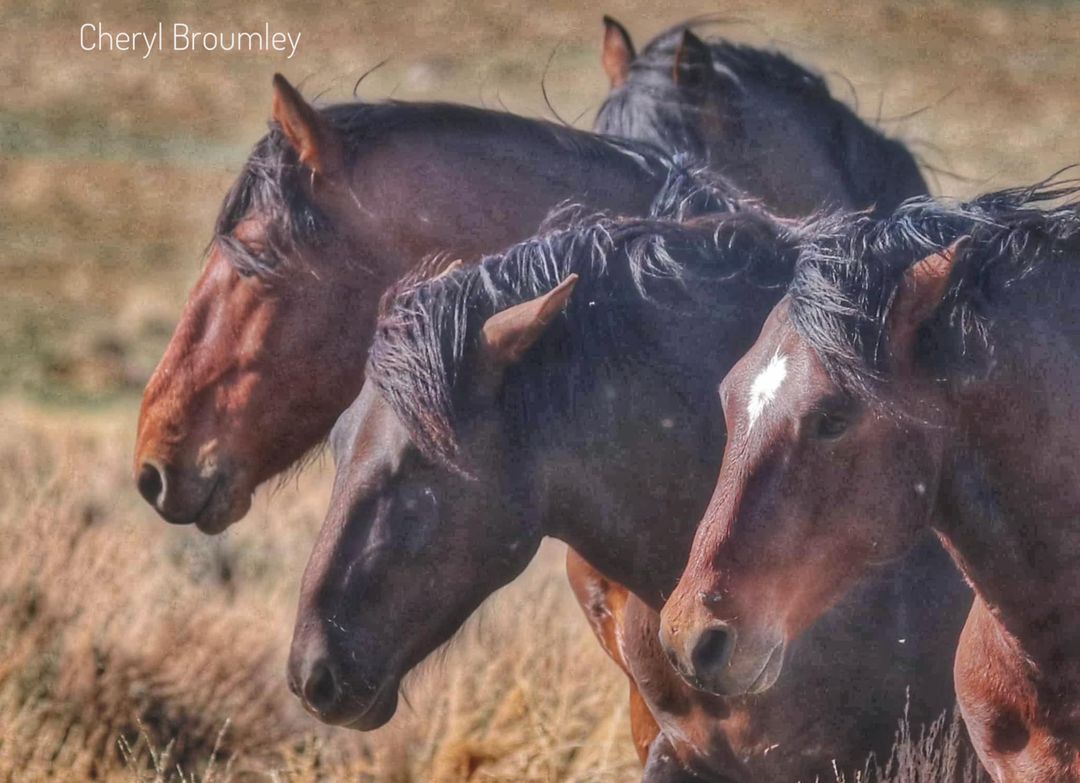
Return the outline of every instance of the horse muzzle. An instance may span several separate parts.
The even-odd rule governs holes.
[[[217,534],[245,515],[250,506],[250,492],[238,488],[238,481],[226,469],[219,467],[210,470],[184,471],[162,460],[151,458],[138,462],[135,473],[135,483],[140,494],[168,523],[180,525],[194,524],[202,533]]]
[[[296,654],[295,649],[288,666],[288,682],[290,689],[300,700],[306,710],[323,723],[364,731],[374,730],[386,724],[396,712],[399,682],[397,677],[387,677],[377,680],[352,672],[346,672],[330,657],[315,651],[311,654]]]

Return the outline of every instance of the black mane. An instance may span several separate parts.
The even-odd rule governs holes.
[[[233,186],[225,196],[215,226],[215,240],[239,271],[246,274],[275,275],[299,247],[316,247],[336,236],[334,222],[309,198],[309,172],[299,164],[298,157],[276,123],[271,122],[269,132],[257,142]],[[614,156],[629,156],[659,177],[673,165],[672,157],[648,142],[606,138],[540,120],[456,104],[388,101],[376,103],[354,102],[321,107],[320,113],[340,134],[345,146],[346,164],[352,164],[356,155],[390,131],[422,133],[452,124],[464,134],[484,132],[513,134],[555,144],[582,156],[586,160],[600,160]],[[253,210],[269,218],[269,248],[257,256],[230,235],[234,228]]]
[[[828,134],[826,142],[841,173],[852,203],[887,213],[908,197],[927,192],[916,163],[908,149],[863,121],[844,103],[833,97],[824,79],[778,51],[743,45],[715,37],[707,40],[715,74],[732,88],[724,93],[732,105],[725,124],[738,132],[739,122],[746,109],[740,104],[749,96],[777,90],[792,100],[800,100],[817,108],[828,127],[818,131]],[[599,110],[594,128],[601,133],[649,141],[670,153],[686,152],[697,160],[708,162],[708,141],[701,131],[712,109],[679,90],[673,78],[676,54],[684,31],[694,29],[695,21],[674,26],[652,39],[633,61],[626,81],[611,92]]]
[[[789,279],[797,248],[787,225],[756,209],[746,209],[734,202],[731,211],[681,222],[664,217],[618,219],[605,216],[575,219],[570,225],[524,242],[475,266],[425,281],[410,281],[385,301],[366,373],[406,426],[415,442],[432,459],[466,473],[469,460],[459,450],[457,434],[461,420],[462,378],[473,377],[482,323],[497,311],[545,293],[574,272],[580,277],[564,317],[552,326],[523,363],[509,370],[503,400],[505,419],[518,422],[520,440],[548,429],[536,422],[561,419],[599,372],[663,373],[671,385],[687,382],[656,343],[657,335],[647,324],[660,322],[674,330],[679,319],[720,322],[747,317],[747,288],[734,282],[780,290]]]
[[[927,198],[908,201],[887,219],[875,219],[865,214],[843,215],[824,218],[811,225],[789,289],[790,317],[797,332],[815,349],[834,381],[855,396],[876,397],[888,369],[884,349],[885,325],[904,272],[913,264],[967,236],[957,256],[948,293],[938,313],[921,335],[920,357],[944,377],[963,377],[983,371],[989,349],[988,325],[992,307],[1013,285],[1049,261],[1080,251],[1080,211],[1076,199],[1080,189],[1077,183],[1049,180],[1034,186],[993,192],[962,203]]]

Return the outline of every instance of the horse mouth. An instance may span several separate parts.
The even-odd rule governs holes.
[[[390,678],[383,683],[362,713],[342,724],[343,727],[359,731],[370,731],[380,728],[389,722],[396,713],[398,702],[398,684],[396,679]]]
[[[377,688],[372,696],[366,700],[366,704],[352,706],[360,706],[360,711],[354,713],[346,707],[338,707],[326,712],[322,712],[308,703],[302,696],[300,700],[305,710],[321,722],[325,724],[358,731],[372,731],[382,727],[391,720],[396,713],[398,702],[398,693],[399,679],[388,676]]]
[[[783,664],[784,650],[784,644],[782,640],[772,648],[760,670],[751,683],[747,690],[747,694],[757,694],[765,691],[772,687],[779,676]]]
[[[223,477],[219,476],[214,481],[197,508],[192,511],[184,511],[169,507],[173,503],[165,504],[153,504],[154,508],[162,519],[172,525],[183,526],[194,524],[200,526],[208,511],[215,502],[219,491],[223,483]]]

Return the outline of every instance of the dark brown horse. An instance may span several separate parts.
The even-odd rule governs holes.
[[[649,141],[671,153],[686,152],[783,215],[802,216],[830,208],[876,208],[885,215],[907,198],[926,193],[926,185],[908,149],[861,120],[849,107],[832,96],[824,79],[780,53],[721,40],[702,41],[685,22],[659,34],[638,54],[624,26],[606,16],[602,62],[613,89],[598,113],[594,127],[599,132]]]
[[[857,216],[819,226],[796,270],[789,294],[773,312],[754,346],[724,380],[720,390],[730,436],[718,482],[678,588],[662,612],[665,643],[681,670],[695,683],[721,694],[769,693],[802,653],[790,647],[847,590],[903,557],[928,526],[938,532],[978,594],[955,656],[958,702],[981,760],[997,783],[1080,781],[1080,611],[1076,600],[1080,563],[1080,399],[1075,390],[1080,379],[1080,208],[1039,206],[1077,191],[1074,186],[992,194],[959,206],[929,202],[911,204],[884,222]],[[918,587],[928,600],[934,588]]]
[[[648,145],[602,139],[594,135],[512,115],[446,104],[357,103],[314,110],[281,76],[275,77],[272,130],[256,147],[223,205],[205,268],[192,293],[167,350],[145,391],[136,446],[135,473],[140,492],[169,522],[197,524],[205,532],[218,532],[247,512],[254,487],[292,465],[323,440],[338,415],[359,392],[378,299],[387,286],[430,254],[441,252],[469,261],[534,233],[552,207],[566,201],[631,214],[644,214],[671,170],[670,161]]]
[[[330,508],[305,575],[290,664],[290,684],[311,711],[325,721],[367,729],[382,725],[394,714],[400,678],[452,635],[484,598],[524,570],[544,534],[559,538],[646,602],[629,602],[612,644],[642,689],[639,695],[664,730],[650,743],[647,780],[793,780],[860,765],[870,750],[888,751],[910,685],[914,721],[935,717],[951,704],[951,678],[944,651],[952,649],[971,598],[937,545],[902,562],[817,626],[799,663],[779,688],[758,699],[722,700],[681,687],[656,649],[656,614],[685,561],[694,528],[681,515],[704,509],[725,439],[714,388],[750,340],[788,278],[796,247],[783,224],[756,212],[737,212],[682,224],[656,220],[586,221],[400,294],[380,320],[363,393],[338,424],[332,439],[338,468]],[[924,611],[927,588],[951,624]]]

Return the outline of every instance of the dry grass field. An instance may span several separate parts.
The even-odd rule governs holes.
[[[602,12],[623,20],[640,43],[668,24],[702,12],[724,15],[715,32],[752,43],[774,44],[828,76],[833,89],[918,152],[937,193],[964,196],[993,187],[1030,182],[1080,159],[1080,2],[1007,0],[973,2],[760,0],[750,3],[613,1],[603,7],[561,0],[540,4],[506,0],[218,4],[214,9],[172,0],[73,3],[0,1],[0,492],[0,780],[208,781],[633,781],[639,772],[628,738],[624,680],[596,646],[565,585],[559,545],[546,546],[527,574],[491,600],[474,623],[408,684],[409,703],[386,729],[367,735],[325,729],[301,713],[287,691],[283,673],[299,576],[328,493],[329,464],[317,464],[285,487],[259,497],[249,518],[217,540],[165,526],[138,498],[127,474],[139,395],[197,274],[219,200],[266,124],[272,72],[279,70],[325,101],[348,98],[357,77],[386,57],[391,60],[362,83],[360,96],[451,99],[548,117],[540,79],[560,115],[585,127],[606,88],[597,60]],[[215,30],[273,27],[303,32],[297,56],[159,53],[150,58],[79,51],[79,24],[99,21],[115,29],[145,29],[160,19]],[[894,783],[931,783],[949,761],[947,728],[932,743],[905,742]]]

